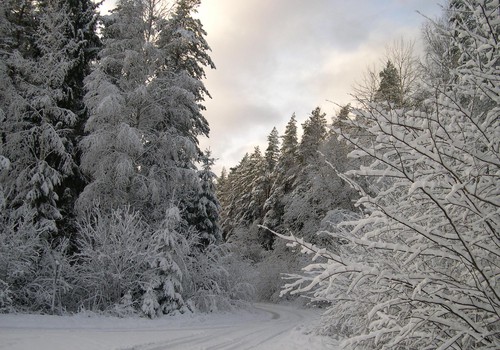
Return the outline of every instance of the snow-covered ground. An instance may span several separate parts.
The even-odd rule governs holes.
[[[181,315],[151,320],[140,318],[119,318],[80,314],[73,316],[57,316],[10,314],[0,315],[0,349],[19,350],[121,350],[222,349],[299,349],[316,350],[337,348],[331,339],[314,335],[309,329],[319,318],[319,310],[302,309],[291,305],[255,304],[255,309],[205,315]]]

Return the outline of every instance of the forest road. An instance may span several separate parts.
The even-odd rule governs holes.
[[[245,350],[249,349],[268,350],[280,350],[285,349],[289,350],[316,349],[331,349],[326,343],[325,339],[315,338],[313,342],[301,330],[318,314],[316,310],[299,309],[293,306],[288,306],[272,304],[256,303],[255,308],[268,314],[268,316],[247,322],[230,324],[224,326],[214,325],[205,329],[201,328],[176,330],[168,341],[136,346],[122,350],[166,350],[181,349],[204,350]]]
[[[142,318],[123,318],[109,317],[92,314],[78,314],[74,316],[29,315],[17,314],[0,314],[0,350],[177,350],[246,350],[250,349],[263,350],[310,350],[337,349],[335,343],[329,338],[317,336],[311,330],[314,323],[318,321],[321,310],[299,308],[293,305],[283,305],[255,303],[255,310],[237,310],[225,313],[181,315],[150,320]]]

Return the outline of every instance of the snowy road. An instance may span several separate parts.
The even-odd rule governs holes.
[[[285,349],[306,349],[310,350],[335,349],[334,345],[328,339],[311,334],[307,331],[311,324],[317,320],[318,310],[300,309],[296,307],[270,304],[255,304],[256,311],[250,312],[241,310],[231,313],[207,315],[184,315],[151,320],[132,318],[121,319],[101,316],[88,317],[81,315],[66,317],[27,315],[0,315],[0,349],[19,350],[37,349],[42,350],[171,350],[177,349],[202,350],[260,349],[264,350]]]

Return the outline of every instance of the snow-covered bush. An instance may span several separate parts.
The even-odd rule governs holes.
[[[253,285],[250,276],[254,275],[250,263],[242,259],[238,259],[230,250],[228,244],[220,245],[209,245],[205,251],[196,251],[193,255],[189,265],[190,275],[190,289],[188,296],[196,309],[203,312],[226,311],[232,309],[238,302],[253,300]]]
[[[362,196],[357,204],[365,208],[367,216],[337,225],[328,231],[331,237],[342,242],[335,251],[314,246],[292,236],[283,237],[313,254],[316,261],[284,289],[293,293],[309,293],[315,299],[329,302],[330,306],[324,317],[324,330],[341,337],[344,348],[369,349],[500,349],[500,118],[500,83],[499,6],[497,0],[465,0],[451,3],[448,25],[434,28],[441,40],[451,42],[450,50],[429,56],[433,63],[449,64],[449,75],[435,79],[431,73],[422,88],[427,99],[414,109],[394,108],[390,104],[374,103],[361,99],[356,119],[347,120],[355,127],[363,129],[376,142],[368,144],[339,130],[342,135],[358,149],[350,154],[354,157],[371,156],[372,163],[342,177],[357,188]],[[376,192],[367,193],[353,180],[353,176],[366,177],[379,188]]]
[[[5,282],[1,280],[0,281],[0,313],[7,312],[11,310],[12,304],[12,292],[9,288],[9,285]]]
[[[108,215],[97,206],[93,210],[87,213],[80,223],[74,278],[75,291],[73,297],[79,304],[77,308],[110,312],[121,315],[131,313],[132,309],[139,311],[152,318],[162,314],[167,314],[177,310],[184,310],[186,306],[182,294],[182,278],[187,269],[183,259],[189,251],[187,241],[176,230],[180,218],[178,209],[173,207],[165,213],[164,220],[156,226],[150,225],[143,220],[139,212],[133,210],[129,207],[114,210]]]
[[[66,252],[67,248],[67,241],[62,241],[58,244],[54,243],[52,247],[44,240],[41,228],[34,224],[33,217],[34,211],[26,211],[22,218],[13,219],[1,214],[0,219],[0,310],[6,311],[13,310],[42,310],[46,312],[61,312],[64,307],[63,300],[70,287],[67,281],[69,270],[69,263]]]
[[[263,260],[256,264],[255,268],[258,274],[258,279],[256,282],[256,299],[260,301],[265,301],[278,302],[280,298],[280,293],[286,281],[282,278],[285,274],[294,273],[300,271],[300,268],[306,266],[308,261],[299,255],[297,250],[291,248],[286,246],[283,241],[279,240],[274,242],[274,250],[263,252]],[[297,297],[288,295],[288,298],[294,299]]]
[[[110,310],[120,304],[122,299],[126,293],[131,293],[134,303],[138,303],[141,288],[140,281],[144,280],[144,274],[147,269],[149,258],[151,254],[151,233],[145,223],[141,220],[140,215],[129,208],[118,209],[107,215],[97,205],[94,210],[88,212],[79,224],[78,251],[76,255],[75,276],[75,283],[77,287],[74,298],[80,301],[78,307],[90,310]]]
[[[237,303],[241,301],[245,302],[254,300],[256,292],[255,282],[258,278],[258,274],[251,262],[247,259],[242,259],[233,252],[232,252],[230,247],[225,254],[224,253],[219,261],[221,265],[227,273],[227,292],[232,303]],[[222,249],[226,249],[223,246]]]

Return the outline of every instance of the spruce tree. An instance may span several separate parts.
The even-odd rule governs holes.
[[[168,20],[161,23],[161,28],[158,39],[158,46],[162,53],[161,70],[158,81],[167,83],[171,88],[170,93],[179,100],[186,100],[180,105],[184,108],[171,108],[168,112],[169,124],[176,128],[181,135],[188,138],[196,148],[197,153],[201,155],[201,151],[197,148],[198,143],[197,136],[201,135],[208,136],[209,130],[208,123],[201,113],[205,108],[202,103],[206,96],[211,97],[202,81],[205,77],[205,67],[214,69],[215,65],[209,55],[210,48],[205,39],[206,33],[199,19],[193,17],[201,0],[179,0],[176,4],[172,15]],[[177,92],[172,89],[177,88]]]
[[[309,165],[319,156],[318,152],[320,144],[325,138],[327,134],[327,127],[326,129],[327,122],[325,118],[326,114],[322,113],[321,109],[318,107],[313,110],[309,118],[302,124],[303,134],[301,141],[298,148],[298,151],[301,163],[305,166]]]
[[[252,154],[246,154],[237,166],[231,169],[224,183],[224,187],[218,189],[221,194],[223,211],[221,216],[222,220],[222,227],[226,238],[230,238],[236,228],[241,227],[247,228],[257,223],[261,223],[263,207],[266,199],[265,186],[265,160],[260,151],[259,147],[255,147]]]
[[[279,155],[279,135],[277,129],[274,127],[271,132],[267,137],[268,145],[266,149],[265,155],[264,155],[266,163],[266,172],[271,173],[273,172],[278,161]]]
[[[221,227],[222,227],[225,240],[229,240],[235,229],[241,223],[242,211],[241,200],[244,195],[248,200],[247,192],[248,188],[245,174],[249,160],[249,155],[247,152],[236,167],[231,168],[224,181],[219,184],[217,194],[221,201],[221,205],[222,209],[221,214]]]
[[[69,78],[72,72],[80,63],[74,58],[81,52],[85,39],[77,36],[73,36],[73,26],[68,4],[64,1],[51,0],[44,2],[26,2],[21,9],[9,2],[4,5],[8,28],[3,38],[7,44],[3,59],[4,64],[5,86],[2,90],[2,108],[5,120],[2,141],[2,152],[11,162],[9,179],[5,185],[9,190],[8,206],[15,216],[22,216],[25,209],[32,208],[36,211],[35,220],[45,231],[48,236],[53,237],[59,231],[56,222],[62,219],[60,208],[61,199],[64,195],[63,181],[73,174],[76,168],[72,151],[73,147],[70,136],[77,120],[77,114],[67,104],[73,99],[72,92],[73,86]]]
[[[284,210],[284,197],[292,191],[298,164],[298,141],[296,119],[295,114],[293,114],[286,127],[284,135],[281,136],[282,142],[277,163],[274,170],[274,180],[268,197],[264,205],[264,210],[263,225],[274,230],[278,230],[282,222]],[[272,240],[271,236],[268,237]]]
[[[79,198],[77,203],[80,210],[91,208],[98,201],[102,210],[108,211],[129,204],[135,209],[141,210],[144,203],[151,201],[151,190],[148,191],[147,168],[141,160],[147,136],[145,125],[152,113],[147,108],[151,98],[146,86],[150,75],[154,70],[150,63],[156,52],[145,44],[144,35],[143,1],[119,1],[113,13],[103,19],[104,27],[102,31],[103,48],[91,74],[85,80],[86,88],[85,103],[90,115],[85,125],[86,135],[80,143],[80,148],[82,153],[81,168],[90,181]]]
[[[293,188],[286,197],[284,201],[284,206],[283,225],[287,228],[308,236],[313,234],[319,225],[321,219],[328,210],[322,206],[322,202],[327,198],[322,188],[325,174],[320,171],[325,161],[324,157],[320,153],[320,149],[327,135],[327,124],[325,115],[318,106],[311,113],[308,119],[302,124],[303,130],[303,134],[297,150],[298,160],[300,166],[294,179],[292,186]]]
[[[199,182],[198,191],[192,195],[193,203],[190,213],[191,217],[188,221],[191,222],[196,231],[199,236],[199,247],[203,249],[212,244],[220,243],[222,239],[222,234],[219,222],[220,212],[220,204],[216,194],[215,185],[216,175],[211,171],[216,159],[211,157],[211,150],[206,150],[202,157],[202,167],[198,172]]]
[[[277,176],[276,169],[280,155],[279,144],[279,137],[277,129],[274,127],[268,137],[268,146],[265,153],[265,171],[262,185],[263,185],[265,193],[265,199],[262,210],[262,223],[266,225],[266,216],[270,216],[266,213],[270,210],[270,202],[268,202],[272,194],[273,187],[277,180]],[[267,230],[260,229],[259,236],[261,243],[266,249],[271,250],[274,240],[274,235]]]
[[[78,145],[84,135],[84,126],[88,116],[88,112],[84,104],[84,79],[90,74],[92,62],[96,59],[99,52],[101,43],[97,33],[97,4],[90,0],[66,0],[72,28],[68,28],[68,36],[79,40],[79,49],[72,53],[76,64],[69,70],[65,80],[69,98],[63,101],[61,105],[75,113],[76,119],[71,131],[68,135],[69,149],[75,164],[72,174],[63,180],[59,195],[61,199],[61,207],[63,218],[59,224],[66,236],[72,235],[76,230],[77,214],[75,208],[75,204],[87,181],[80,168],[80,158],[81,154],[78,149]]]
[[[375,101],[380,102],[387,102],[396,107],[401,107],[403,103],[403,96],[402,92],[400,88],[400,77],[398,72],[396,68],[392,62],[388,60],[383,70],[379,73],[380,79],[379,87],[375,94]]]
[[[282,145],[280,155],[279,163],[285,168],[290,168],[292,164],[296,162],[298,145],[297,127],[296,122],[296,117],[294,113],[291,118],[286,127],[284,135],[282,137]]]
[[[0,74],[3,83],[0,92],[2,128],[0,154],[10,162],[1,179],[3,191],[6,195],[2,215],[16,227],[31,227],[31,232],[20,230],[19,234],[37,238],[33,243],[37,250],[36,254],[27,258],[34,265],[29,280],[17,283],[18,291],[27,288],[22,304],[55,311],[56,304],[60,303],[62,290],[58,281],[63,283],[64,277],[61,271],[65,264],[67,241],[74,230],[70,229],[73,197],[70,193],[75,189],[70,179],[77,171],[74,149],[75,127],[79,117],[73,101],[78,100],[77,90],[83,76],[74,76],[84,62],[78,59],[88,44],[86,36],[76,30],[77,25],[68,1],[60,0],[41,1],[6,1],[0,4],[1,21]],[[92,23],[85,27],[90,36],[94,28]],[[53,284],[46,281],[56,280]]]

